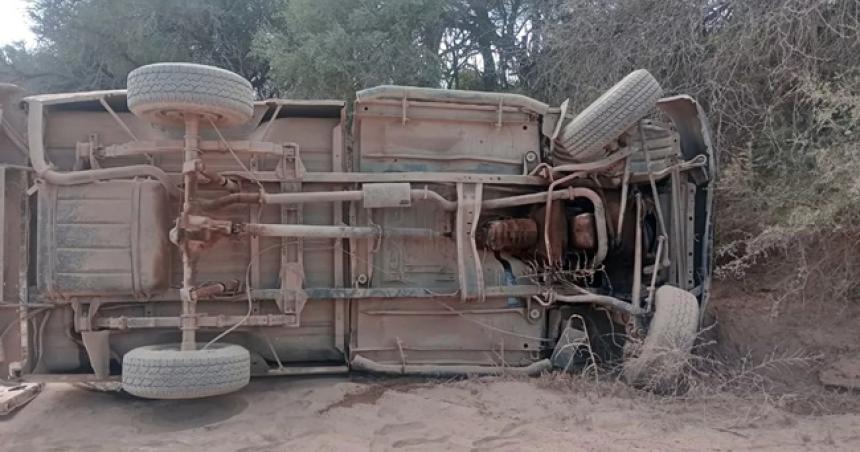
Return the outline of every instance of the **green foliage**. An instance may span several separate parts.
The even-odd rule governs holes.
[[[258,54],[271,62],[273,74],[281,91],[288,96],[351,98],[356,90],[379,84],[400,84],[424,86],[438,86],[441,75],[438,53],[439,40],[433,38],[435,32],[441,25],[448,0],[404,0],[395,2],[376,0],[292,0],[277,14],[286,26],[279,28],[269,28],[258,35]]]
[[[35,49],[29,50],[20,45],[7,46],[0,51],[0,78],[22,84],[34,91],[60,91],[117,88],[124,87],[127,73],[138,66],[157,61],[191,61],[228,68],[245,76],[261,93],[267,90],[268,62],[253,55],[251,49],[254,34],[259,27],[270,24],[276,0],[235,1],[231,0],[33,0],[30,9],[38,44]]]
[[[191,61],[228,68],[249,78],[261,97],[278,94],[296,97],[351,97],[354,91],[370,85],[393,83],[466,89],[525,91],[543,42],[544,25],[552,20],[562,0],[254,0],[31,0],[30,12],[39,43],[34,49],[12,44],[0,50],[0,80],[22,84],[33,91],[64,91],[123,87],[126,74],[135,67],[155,61]],[[270,75],[270,63],[276,69]]]

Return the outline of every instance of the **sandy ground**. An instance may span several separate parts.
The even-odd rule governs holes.
[[[438,382],[409,380],[351,380],[344,377],[256,380],[246,389],[230,396],[188,402],[146,401],[115,394],[93,392],[62,384],[49,385],[43,394],[12,417],[0,421],[0,450],[18,451],[203,450],[207,451],[384,450],[602,450],[606,451],[657,450],[860,450],[860,415],[852,413],[820,416],[798,415],[762,403],[725,399],[690,401],[656,399],[611,383],[592,384],[578,379],[548,377],[526,380],[491,379]]]
[[[860,353],[857,330],[860,319],[860,303],[797,304],[781,307],[781,314],[774,316],[768,290],[759,283],[750,288],[721,284],[711,305],[718,321],[717,328],[709,329],[718,355],[744,370],[766,361],[761,378],[746,379],[728,392],[701,385],[681,399],[661,397],[631,389],[607,375],[598,380],[559,374],[529,379],[502,378],[441,381],[371,378],[365,376],[257,379],[238,394],[194,401],[148,401],[114,393],[101,393],[61,384],[48,385],[42,395],[10,417],[0,419],[0,451],[128,450],[279,451],[451,450],[455,451],[586,450],[616,451],[647,450],[860,450],[860,391],[825,389],[817,379],[820,370],[841,357]]]

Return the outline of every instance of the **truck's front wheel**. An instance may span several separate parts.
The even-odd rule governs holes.
[[[229,393],[240,389],[249,383],[250,375],[250,355],[247,349],[236,345],[215,343],[204,349],[182,351],[179,344],[168,344],[144,346],[132,350],[123,356],[122,386],[125,391],[138,397],[154,399],[187,399],[207,397]]]
[[[623,364],[623,375],[628,384],[661,393],[671,392],[676,389],[688,365],[692,348],[698,332],[699,316],[699,306],[696,297],[689,292],[676,287],[665,285],[656,290],[654,313],[644,340],[639,343],[629,341],[627,345],[630,355]]]

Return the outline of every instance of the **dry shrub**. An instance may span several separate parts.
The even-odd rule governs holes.
[[[705,105],[711,116],[718,147],[729,156],[752,148],[757,153],[767,150],[778,151],[783,161],[808,146],[810,138],[822,130],[821,124],[813,124],[814,116],[824,114],[819,122],[834,126],[841,123],[842,108],[823,105],[846,84],[856,86],[857,69],[860,62],[858,27],[860,23],[860,0],[769,0],[727,1],[703,0],[569,0],[566,5],[566,14],[547,30],[547,47],[530,82],[533,91],[557,102],[569,96],[577,108],[584,107],[615,81],[637,68],[648,68],[661,83],[667,93],[690,93]],[[814,115],[807,108],[819,105]]]
[[[756,360],[749,351],[742,355],[726,352],[731,348],[719,347],[711,337],[718,324],[714,323],[704,327],[699,333],[696,344],[690,352],[681,347],[666,346],[648,351],[646,379],[637,382],[636,386],[658,396],[667,396],[676,400],[698,400],[724,397],[728,395],[743,397],[759,394],[774,395],[775,383],[772,377],[777,374],[790,374],[820,363],[822,356],[797,350],[773,352]],[[625,372],[631,364],[636,364],[636,357],[628,357],[631,363],[624,364]],[[622,370],[616,366],[612,371],[617,374]]]
[[[798,350],[774,353],[756,359],[750,354],[728,356],[709,339],[709,327],[700,334],[702,339],[686,360],[678,360],[678,350],[669,349],[662,351],[671,359],[661,362],[669,364],[664,369],[666,375],[661,375],[658,368],[649,369],[650,380],[637,382],[636,389],[624,382],[621,363],[597,367],[589,366],[572,373],[556,372],[544,375],[535,381],[539,387],[562,391],[574,391],[594,398],[607,397],[621,397],[644,403],[659,411],[676,412],[679,406],[697,406],[704,410],[713,410],[722,405],[735,412],[743,408],[746,421],[772,413],[777,409],[801,411],[805,414],[823,414],[839,411],[844,394],[824,392],[821,388],[793,384],[786,386],[782,381],[786,375],[803,374],[822,365],[822,356]],[[815,401],[818,405],[810,407],[808,401]]]
[[[569,0],[562,18],[547,30],[547,50],[541,57],[530,87],[540,96],[558,102],[568,97],[581,109],[613,83],[637,67],[649,69],[669,93],[688,93],[696,97],[709,112],[717,148],[721,153],[721,179],[718,186],[717,233],[720,276],[741,277],[750,266],[771,255],[791,255],[792,260],[805,261],[825,274],[844,274],[835,260],[815,261],[819,254],[805,244],[851,235],[860,210],[860,162],[858,144],[860,117],[860,0],[611,0],[607,1]]]

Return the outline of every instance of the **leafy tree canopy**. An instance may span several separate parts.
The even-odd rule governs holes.
[[[21,44],[9,45],[0,50],[0,78],[21,84],[34,91],[56,91],[119,88],[124,87],[127,73],[138,66],[157,61],[190,61],[221,66],[242,74],[262,93],[266,95],[269,66],[267,62],[254,55],[251,49],[254,35],[261,27],[270,25],[278,2],[274,0],[237,1],[231,0],[32,0],[30,13],[38,43],[34,49],[27,49]]]
[[[271,62],[273,77],[284,93],[298,97],[326,97],[349,98],[356,90],[378,84],[437,85],[441,76],[438,51],[444,16],[450,2],[446,0],[404,0],[396,1],[362,0],[291,0],[278,12],[276,24],[283,27],[269,27],[257,36],[258,55]]]

